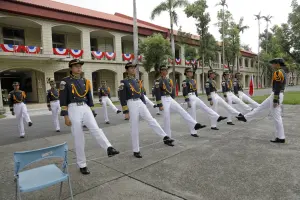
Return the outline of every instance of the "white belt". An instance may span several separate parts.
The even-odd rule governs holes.
[[[189,93],[187,94],[189,95],[195,95],[195,93],[193,92]]]
[[[71,103],[67,106],[69,107],[82,106],[86,105],[86,103],[84,102],[76,102],[78,103],[75,102],[73,103]]]
[[[137,98],[133,99],[129,99],[126,101],[137,101],[142,100],[140,98]]]
[[[24,103],[22,102],[18,103],[14,103],[14,105],[18,105]]]
[[[52,100],[54,101],[50,101],[50,103],[54,103],[60,101],[58,100]]]

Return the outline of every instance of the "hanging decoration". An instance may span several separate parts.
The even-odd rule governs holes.
[[[122,54],[123,60],[125,61],[129,61],[133,59],[133,58],[132,54]]]
[[[68,49],[60,48],[53,48],[53,53],[56,55],[66,55],[70,52],[69,51]]]
[[[69,51],[70,55],[74,58],[80,58],[83,54],[83,50],[71,49]]]
[[[25,52],[29,54],[38,54],[40,51],[40,47],[34,46],[26,46],[25,48]]]
[[[109,60],[113,60],[114,59],[116,55],[115,52],[105,52],[105,57]]]
[[[94,57],[100,60],[105,56],[104,52],[98,51],[93,51],[91,52]]]
[[[181,64],[181,58],[176,58],[175,61],[177,65]]]

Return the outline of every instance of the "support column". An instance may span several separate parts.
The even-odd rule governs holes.
[[[123,36],[117,33],[115,35],[114,41],[114,45],[115,49],[114,47],[116,54],[116,61],[121,62],[122,62],[122,39],[121,39],[122,37]]]
[[[245,59],[246,58],[242,57],[242,67],[245,68]]]
[[[197,76],[195,78],[197,82],[197,93],[199,94],[203,91],[201,90],[203,82],[201,78],[201,74],[197,73],[195,75]]]
[[[116,96],[118,96],[118,91],[120,84],[121,80],[123,80],[123,70],[118,70],[118,71],[115,77],[115,84]]]
[[[42,46],[43,50],[42,53],[47,55],[51,55],[53,54],[52,43],[52,29],[51,24],[47,23],[44,23],[41,28],[41,34]]]
[[[3,37],[2,28],[0,28],[0,43],[3,44],[4,42],[3,41]]]
[[[181,54],[181,65],[185,66],[185,49],[184,45],[181,45],[181,52],[180,50]]]
[[[84,77],[90,81],[91,83],[91,90],[92,92],[91,93],[93,98],[93,91],[92,76],[92,71],[88,69],[87,69],[85,70],[84,71]]]
[[[222,61],[221,52],[218,52],[218,59],[219,67],[221,70],[222,66]]]
[[[0,114],[4,114],[5,112],[5,110],[3,106],[2,93],[1,81],[1,77],[0,80]]]
[[[83,54],[82,58],[86,60],[90,60],[91,58],[91,54],[90,37],[90,33],[89,29],[83,29],[81,33],[81,47],[83,50],[84,51]]]
[[[144,83],[144,88],[146,89],[146,93],[149,97],[149,95],[152,96],[150,95],[152,91],[147,91],[147,90],[149,87],[149,74],[146,72],[144,72],[142,77],[144,78],[142,79]]]

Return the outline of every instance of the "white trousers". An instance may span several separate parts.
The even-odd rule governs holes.
[[[171,109],[176,112],[180,114],[188,124],[190,130],[194,129],[194,128],[196,124],[197,123],[195,119],[193,119],[191,115],[183,108],[182,108],[178,102],[177,102],[171,97],[162,96],[161,98],[164,110],[163,112],[164,116],[164,130],[169,137],[171,137],[170,118],[170,113]],[[196,133],[195,129],[191,134],[195,134]]]
[[[249,121],[253,120],[258,115],[264,111],[266,110],[270,110],[271,117],[272,117],[275,124],[276,131],[275,132],[275,137],[277,137],[280,139],[285,139],[284,129],[281,115],[282,109],[282,104],[284,96],[284,94],[282,93],[280,93],[279,98],[279,105],[275,108],[273,107],[273,103],[274,93],[273,93],[256,108],[251,112],[245,115],[245,118]]]
[[[85,141],[83,129],[83,124],[86,125],[90,132],[94,137],[99,145],[104,149],[107,150],[107,148],[111,146],[110,142],[108,140],[102,130],[98,126],[93,114],[89,106],[85,105],[87,104],[81,106],[77,106],[76,103],[72,103],[68,105],[68,109],[69,117],[71,121],[72,124],[71,129],[74,139],[76,153],[77,161],[77,165],[81,168],[86,167],[86,158],[84,148],[85,150]]]
[[[246,104],[239,98],[231,92],[227,92],[227,96],[228,104],[232,106],[232,102],[236,103],[236,109],[242,113],[243,114],[249,113],[252,109],[251,107]]]
[[[232,122],[232,115],[234,115],[236,116],[240,114],[240,112],[233,108],[230,104],[230,102],[226,103],[225,100],[222,99],[217,93],[213,92],[211,92],[211,96],[213,103],[212,109],[216,112],[217,112],[219,103],[226,111],[227,113],[227,122]],[[231,103],[232,105],[232,102]]]
[[[127,101],[127,105],[129,110],[130,117],[131,135],[133,152],[138,152],[140,151],[139,144],[139,116],[141,116],[148,124],[155,133],[160,136],[163,137],[167,136],[167,135],[163,130],[157,121],[153,118],[143,101],[139,99],[140,100],[135,100],[135,101],[131,99]]]
[[[197,106],[201,108],[201,110],[208,114],[209,117],[211,122],[211,127],[216,127],[217,125],[217,121],[220,116],[220,115],[210,108],[199,98],[196,95],[192,94],[188,96],[190,101],[189,101],[191,105],[191,108],[189,109],[189,113],[197,122],[196,117],[196,110]],[[194,127],[191,131],[190,129],[191,132],[195,132]]]
[[[55,101],[51,101],[50,104],[51,109],[52,113],[52,119],[54,124],[55,130],[60,130],[59,116],[60,112],[60,104],[59,100]]]
[[[104,112],[104,116],[105,122],[108,122],[109,120],[107,110],[107,106],[108,104],[115,113],[118,111],[118,110],[114,104],[112,102],[108,96],[102,96],[101,99],[102,99],[102,103]]]
[[[17,103],[13,105],[14,110],[18,124],[18,128],[20,135],[20,136],[24,136],[25,134],[24,128],[24,124],[23,119],[27,123],[31,122],[30,116],[29,116],[26,105],[22,102],[23,103]]]
[[[153,108],[154,108],[154,104],[155,105],[145,94],[144,96],[146,103],[146,105],[148,105]],[[156,109],[156,113],[160,113],[158,106]]]
[[[253,107],[251,108],[256,108],[261,104],[259,104],[243,92],[242,91],[238,91],[239,98],[243,101],[248,103]]]

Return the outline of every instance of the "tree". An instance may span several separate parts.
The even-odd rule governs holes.
[[[134,64],[137,64],[138,62],[138,34],[137,17],[136,4],[136,0],[133,0],[133,32],[134,48]],[[137,66],[136,73],[136,78],[139,79],[139,66]]]
[[[261,83],[260,70],[260,56],[259,58],[260,54],[260,20],[262,19],[261,12],[260,12],[256,15],[254,15],[256,20],[258,21],[258,51],[257,66],[258,70],[257,75],[258,79],[257,77],[257,89],[259,85],[259,79]]]
[[[188,1],[186,0],[165,0],[165,1],[160,3],[159,5],[155,7],[151,14],[151,18],[152,20],[163,12],[168,12],[170,19],[170,31],[172,52],[172,56],[173,74],[173,81],[175,84],[175,51],[174,32],[173,27],[174,23],[176,26],[178,21],[178,16],[175,10],[178,8],[187,6],[188,5]]]
[[[241,49],[245,50],[246,51],[252,51],[251,46],[250,48],[249,44],[241,44]]]
[[[267,32],[266,37],[266,42],[267,40],[266,47],[266,53],[268,50],[268,45],[267,47],[268,43],[268,38],[269,34],[268,36],[269,31],[268,33],[269,27],[269,23],[271,23],[271,18],[274,16],[268,15],[266,16],[262,16],[262,17],[266,22],[266,34]]]
[[[245,30],[249,28],[249,26],[245,25],[243,25],[244,18],[242,17],[241,17],[238,24],[236,24],[236,27],[239,33],[239,36],[242,32],[243,34]],[[238,73],[240,69],[239,68],[240,64],[239,66],[239,59],[238,59],[240,52],[240,51],[239,49],[236,56],[237,58],[237,71]],[[239,43],[240,46],[240,37],[237,39],[239,39],[238,43]]]
[[[156,77],[158,76],[159,72],[159,68],[161,65],[165,65],[167,64],[167,60],[171,57],[171,51],[170,42],[166,39],[160,34],[152,34],[154,35],[148,37],[139,44],[139,52],[143,54],[144,55],[143,64],[145,71],[149,73],[153,67],[156,72]]]

